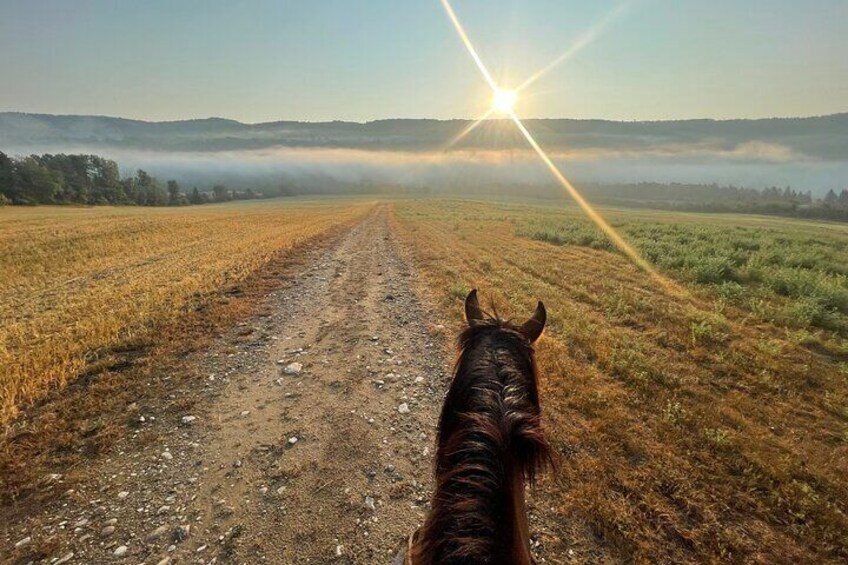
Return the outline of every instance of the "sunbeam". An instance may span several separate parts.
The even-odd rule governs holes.
[[[443,147],[442,151],[448,151],[457,144],[492,115],[495,111],[494,105],[482,116],[470,124],[452,139]]]
[[[455,139],[460,139],[480,124],[491,114],[497,111],[507,115],[516,126],[529,144],[565,191],[579,206],[589,218],[608,237],[612,243],[636,265],[654,278],[668,291],[678,294],[684,294],[680,287],[662,275],[630,245],[626,242],[610,224],[589,204],[549,157],[522,122],[513,109],[516,98],[516,92],[523,87],[511,91],[504,89],[495,82],[484,63],[477,53],[470,39],[448,0],[441,0],[444,7],[462,41],[478,68],[483,77],[492,89],[493,97],[492,106],[486,116],[474,122]],[[596,26],[594,33],[586,34],[591,38],[575,45],[584,46],[595,37],[604,26],[602,21],[602,25]],[[549,65],[531,77],[539,77],[555,65]],[[560,63],[566,58],[561,56],[554,63]],[[569,52],[573,54],[576,50],[572,48]],[[603,21],[610,21],[609,17]],[[529,82],[525,81],[525,87]]]
[[[598,38],[612,22],[620,16],[629,6],[631,2],[625,2],[620,4],[604,18],[589,30],[581,35],[565,52],[529,77],[515,89],[517,93],[527,88],[553,69],[566,61]]]
[[[493,91],[497,91],[498,87],[482,60],[477,53],[474,47],[452,7],[449,0],[441,0],[442,4],[467,50],[477,66],[484,79]]]
[[[629,245],[583,197],[552,161],[527,129],[517,115],[511,112],[510,117],[527,141],[559,183],[587,215],[622,252],[641,268],[650,274],[664,280],[664,277],[657,272],[648,261],[643,258],[633,247]]]

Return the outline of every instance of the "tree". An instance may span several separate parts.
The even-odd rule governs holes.
[[[141,205],[154,206],[161,206],[167,204],[167,197],[156,179],[140,168],[136,174],[136,202]]]
[[[55,200],[60,202],[93,203],[92,192],[92,186],[91,161],[94,156],[81,154],[76,155],[56,154],[46,154],[39,156],[33,156],[40,164],[50,170],[62,173],[62,186],[60,192],[55,196]]]
[[[216,202],[222,202],[230,200],[230,193],[224,185],[220,184],[213,186],[213,200]]]
[[[10,202],[13,195],[15,176],[15,169],[14,162],[4,153],[0,151],[0,194],[6,197]]]
[[[192,191],[191,195],[189,199],[190,203],[195,205],[202,204],[203,201],[197,187],[195,186]]]
[[[121,180],[120,183],[121,192],[123,193],[126,203],[131,204],[138,204],[138,190],[136,178],[131,176]]]
[[[790,202],[796,202],[798,196],[794,190],[792,190],[790,186],[786,186],[783,193],[783,200]]]
[[[840,193],[838,199],[837,204],[840,209],[844,210],[848,210],[848,189],[843,189]]]
[[[824,206],[830,208],[835,207],[837,200],[837,196],[833,189],[830,189],[823,199]]]
[[[19,203],[53,203],[62,191],[63,182],[62,173],[58,171],[52,171],[41,164],[35,156],[30,156],[17,163],[16,171],[16,192],[12,199]]]
[[[92,177],[92,192],[91,197],[92,203],[99,204],[121,204],[126,203],[128,199],[121,182],[118,164],[114,161],[97,156],[91,154],[90,159],[90,173]]]
[[[180,202],[180,189],[177,181],[173,180],[167,180],[167,189],[168,193],[169,205],[178,205]]]

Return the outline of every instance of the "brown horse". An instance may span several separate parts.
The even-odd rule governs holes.
[[[460,352],[451,386],[444,403],[439,422],[435,474],[436,484],[430,512],[423,526],[408,538],[407,546],[394,562],[409,565],[502,565],[528,565],[535,562],[531,555],[524,495],[526,482],[532,484],[536,476],[550,461],[550,450],[541,429],[537,371],[532,345],[542,333],[546,319],[545,307],[540,301],[532,318],[520,325],[485,314],[479,305],[475,289],[466,297],[465,310],[468,326],[459,337]]]

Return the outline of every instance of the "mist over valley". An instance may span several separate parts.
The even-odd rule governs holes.
[[[561,194],[519,133],[505,120],[488,120],[451,147],[449,143],[473,122],[464,120],[396,119],[362,123],[337,121],[321,123],[287,121],[251,124],[216,118],[170,122],[151,122],[96,116],[64,116],[0,112],[0,151],[19,156],[35,153],[94,153],[118,161],[123,175],[141,168],[156,176],[206,188],[221,181],[237,188],[276,189],[283,185],[298,193],[390,191],[394,189],[459,194],[497,192],[533,193],[552,196]],[[848,179],[848,113],[820,117],[749,120],[697,120],[642,122],[555,119],[526,120],[527,126],[556,162],[575,182],[602,184],[669,183],[731,185],[757,189],[788,186],[818,195],[844,187]]]

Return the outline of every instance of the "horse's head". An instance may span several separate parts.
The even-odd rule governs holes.
[[[476,289],[472,289],[467,296],[465,302],[465,316],[469,327],[477,327],[482,325],[491,326],[498,326],[518,332],[531,344],[540,337],[544,329],[546,321],[546,310],[544,305],[540,300],[532,317],[518,326],[510,321],[499,320],[496,316],[487,315],[480,307]]]
[[[532,482],[538,472],[550,462],[550,453],[539,425],[541,414],[538,371],[533,344],[539,339],[545,327],[547,315],[544,304],[539,301],[533,315],[524,322],[519,323],[488,314],[481,309],[476,289],[468,294],[465,301],[465,315],[468,326],[459,336],[459,356],[453,382],[443,408],[438,436],[440,447],[459,429],[469,413],[482,413],[490,415],[506,410],[500,417],[509,422],[513,456],[524,477]],[[451,450],[440,449],[440,456]]]
[[[544,304],[540,301],[531,317],[522,323],[502,318],[496,314],[488,314],[480,307],[476,288],[467,295],[465,302],[465,314],[467,326],[458,336],[459,354],[453,387],[459,393],[455,396],[460,399],[468,397],[462,391],[478,387],[483,382],[488,382],[498,391],[505,374],[511,374],[510,385],[519,386],[534,407],[534,412],[539,412],[538,377],[533,345],[544,331],[547,316]],[[452,406],[458,411],[464,410],[464,406]]]

